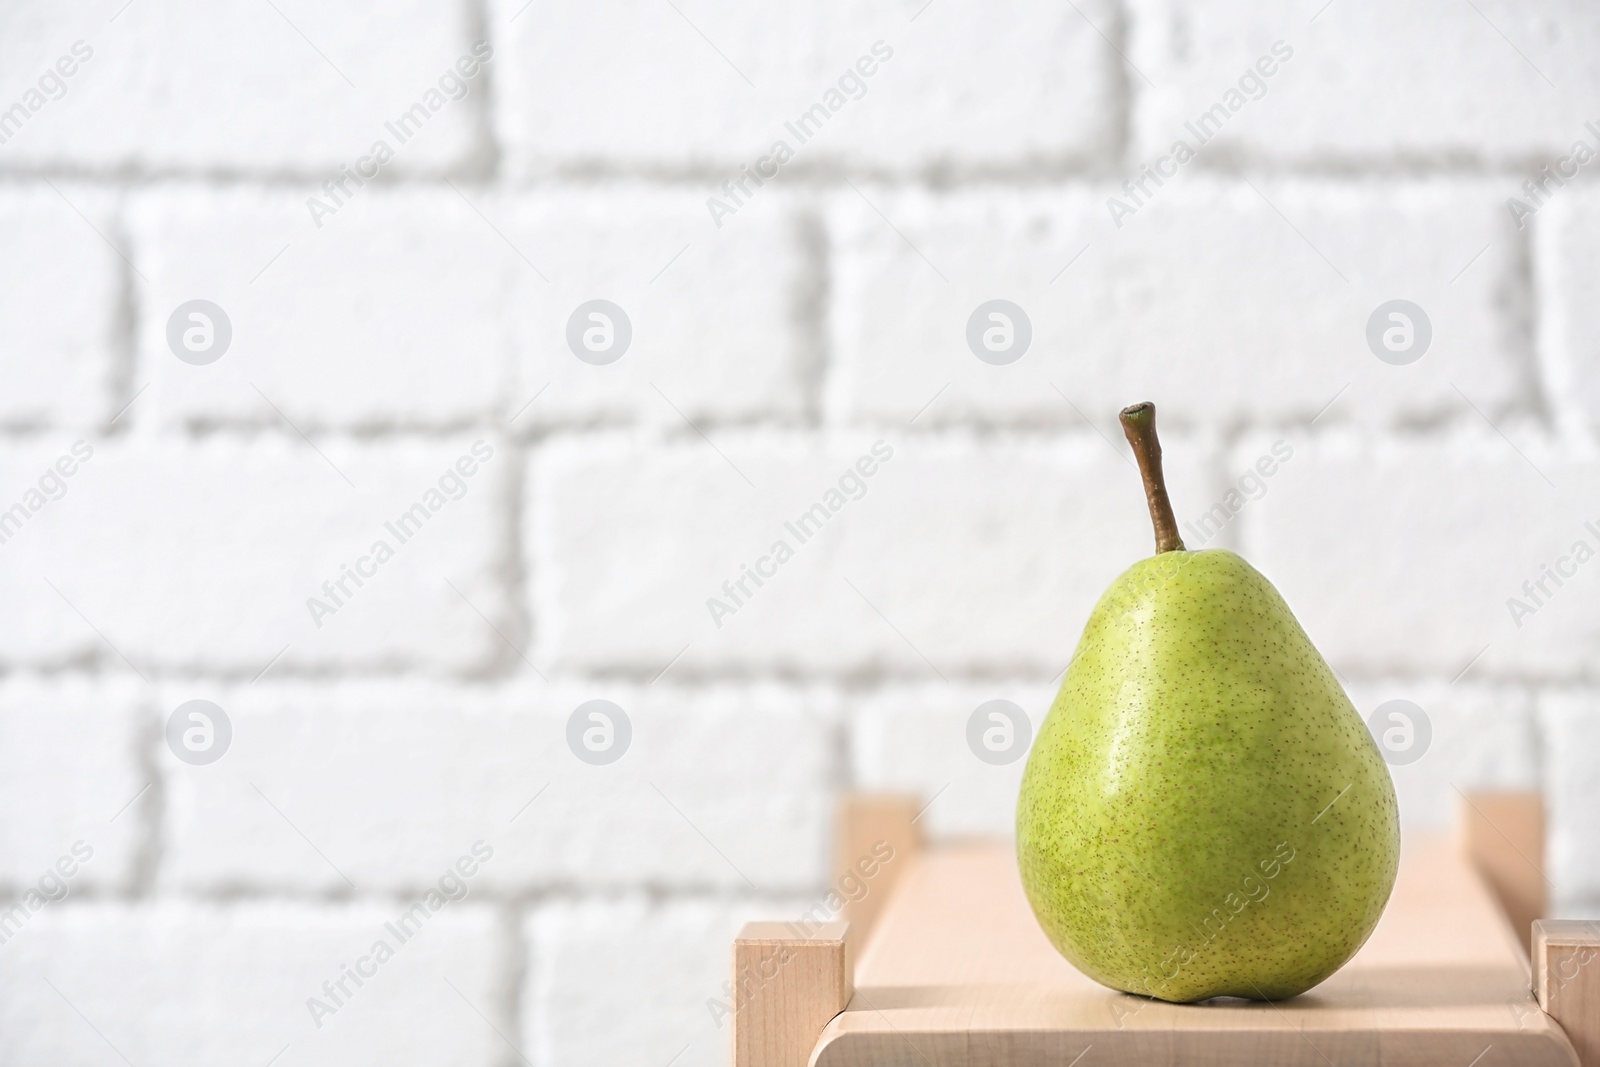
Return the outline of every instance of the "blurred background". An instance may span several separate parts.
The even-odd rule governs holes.
[[[1462,789],[1542,789],[1550,809],[1549,889],[1559,915],[1600,914],[1599,452],[1600,203],[1588,165],[1600,150],[1600,9],[1574,0],[1379,0],[734,3],[723,0],[405,0],[370,6],[291,0],[10,2],[0,14],[0,919],[0,1060],[8,1064],[723,1064],[728,940],[744,919],[797,917],[826,893],[831,807],[849,788],[914,791],[932,837],[1008,834],[1022,758],[1098,593],[1153,543],[1138,480],[1114,414],[1139,399],[1158,404],[1172,495],[1190,547],[1236,548],[1274,580],[1385,745],[1410,833],[1448,830]]]

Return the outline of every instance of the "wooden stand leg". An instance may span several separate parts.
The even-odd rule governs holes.
[[[805,1067],[824,1026],[845,1008],[852,993],[849,924],[840,921],[821,924],[808,933],[802,924],[769,922],[746,924],[735,941],[733,955],[735,1013],[733,1023],[734,1067]]]
[[[1583,1067],[1600,1067],[1600,921],[1556,920],[1538,920],[1533,923],[1533,972],[1536,995],[1541,1008],[1561,1026],[1576,1049]]]
[[[1544,866],[1545,815],[1542,795],[1536,792],[1471,792],[1462,794],[1461,817],[1465,851],[1495,895],[1503,911],[1525,948],[1529,945],[1530,925],[1545,913],[1547,899]]]
[[[863,945],[892,889],[919,849],[920,835],[915,823],[920,807],[919,798],[913,795],[852,793],[842,797],[836,810],[833,861],[834,889],[844,901],[841,917],[850,923],[856,943]]]
[[[847,1007],[853,991],[853,957],[897,882],[918,851],[921,839],[915,824],[920,807],[917,797],[908,795],[851,793],[842,798],[837,808],[831,880],[827,897],[819,900],[815,908],[791,922],[747,923],[733,945],[734,1016],[733,1024],[734,1067],[805,1067],[825,1025]]]

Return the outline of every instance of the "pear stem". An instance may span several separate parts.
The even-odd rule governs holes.
[[[1149,401],[1123,408],[1119,416],[1125,435],[1133,450],[1141,473],[1148,506],[1155,532],[1157,554],[1184,549],[1165,484],[1162,466],[1162,452],[1155,426],[1155,405]]]

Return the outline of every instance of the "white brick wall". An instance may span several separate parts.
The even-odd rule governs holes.
[[[1535,269],[1541,281],[1541,351],[1552,395],[1564,400],[1557,410],[1567,415],[1579,430],[1600,426],[1600,348],[1596,342],[1594,301],[1586,298],[1600,278],[1600,256],[1595,239],[1600,230],[1600,203],[1588,190],[1572,189],[1561,200],[1554,200],[1528,224],[1534,233]]]
[[[369,668],[401,664],[435,670],[473,670],[498,657],[505,644],[492,625],[508,626],[499,575],[505,494],[515,457],[503,447],[468,479],[456,474],[455,463],[471,454],[472,438],[365,443],[325,440],[317,447],[289,431],[260,440],[212,438],[189,442],[103,443],[69,482],[66,495],[44,506],[3,546],[10,557],[0,587],[18,610],[7,614],[2,629],[8,660],[43,666],[85,657],[144,673],[173,668],[222,670],[253,677],[280,655],[287,666]],[[65,449],[31,447],[6,458],[0,480],[21,489]],[[426,517],[391,529],[410,508],[428,503],[431,491],[441,506]],[[374,572],[360,587],[345,577],[345,566]],[[380,541],[394,554],[380,565],[372,554]],[[307,602],[315,597],[334,613],[314,612]],[[323,586],[344,579],[344,596]]]
[[[764,687],[687,692],[665,681],[655,686],[521,686],[488,690],[398,684],[322,687],[258,685],[220,691],[171,690],[159,709],[162,719],[183,700],[202,694],[222,705],[232,718],[237,749],[223,765],[191,767],[165,756],[160,761],[166,791],[166,872],[174,888],[198,892],[253,885],[301,893],[340,892],[348,880],[360,891],[407,892],[421,886],[480,837],[497,851],[477,882],[507,895],[574,885],[585,889],[636,885],[799,891],[820,876],[825,855],[834,712],[831,701]],[[631,747],[614,765],[584,766],[566,748],[567,719],[582,702],[600,697],[621,705],[633,724]],[[729,795],[749,798],[736,806],[720,802]],[[431,754],[419,768],[416,752]]]
[[[1164,150],[1183,128],[1221,98],[1279,40],[1293,53],[1268,81],[1266,93],[1231,117],[1214,150],[1277,163],[1351,165],[1501,163],[1564,154],[1591,116],[1580,103],[1598,85],[1590,54],[1600,38],[1600,17],[1582,0],[1554,0],[1526,6],[1503,0],[1461,5],[1432,1],[1397,6],[1373,0],[1282,9],[1226,0],[1190,4],[1169,0],[1134,0],[1133,60],[1151,80],[1136,123],[1143,150]]]
[[[508,315],[522,262],[455,192],[363,189],[335,214],[313,219],[303,196],[275,190],[212,191],[201,185],[164,186],[130,206],[133,254],[149,281],[136,289],[140,310],[137,377],[152,390],[127,416],[136,424],[251,423],[280,426],[285,416],[302,430],[383,426],[446,427],[484,421],[498,412],[511,359]],[[168,344],[169,320],[177,307],[193,299],[210,299],[227,313],[233,333],[229,351],[215,364],[196,366],[174,359]]]
[[[1546,735],[1548,772],[1546,789],[1554,828],[1548,854],[1557,891],[1556,906],[1565,914],[1589,918],[1600,900],[1600,866],[1589,830],[1600,794],[1594,775],[1588,771],[1590,756],[1600,742],[1600,703],[1592,690],[1552,690],[1541,700],[1541,722]]]
[[[1478,657],[1475,677],[1588,677],[1600,624],[1594,593],[1600,572],[1566,559],[1577,540],[1599,549],[1600,506],[1594,453],[1576,443],[1562,451],[1554,440],[1517,432],[1520,446],[1486,428],[1471,428],[1432,440],[1363,441],[1343,434],[1296,438],[1295,455],[1275,476],[1267,494],[1240,514],[1244,551],[1275,582],[1334,665],[1347,672],[1420,674],[1453,678]],[[1559,584],[1545,577],[1544,593],[1523,589],[1556,564],[1575,572]],[[1261,449],[1239,449],[1234,466],[1242,470]],[[1512,597],[1530,610],[1512,609]]]
[[[1105,418],[1132,396],[1164,396],[1168,420],[1226,426],[1252,421],[1307,422],[1346,389],[1327,421],[1385,422],[1435,418],[1468,410],[1463,394],[1491,414],[1529,403],[1528,353],[1510,329],[1518,254],[1509,220],[1489,183],[1257,181],[1259,191],[1237,182],[1197,176],[1183,184],[1163,189],[1118,229],[1104,205],[1117,186],[1078,186],[1006,197],[989,188],[947,196],[863,189],[866,200],[847,190],[835,198],[832,231],[836,265],[831,337],[840,366],[834,398],[842,416],[909,420],[947,383],[949,387],[918,422],[986,421],[1081,425],[1078,409]],[[1374,306],[1396,297],[1420,303],[1434,323],[1434,345],[1450,357],[1397,368],[1378,362],[1364,346],[1364,326]],[[996,297],[1021,305],[1033,324],[1033,344],[1018,362],[997,368],[974,359],[964,337],[968,318],[982,302]]]
[[[608,186],[517,195],[484,207],[539,271],[520,263],[507,313],[515,359],[515,391],[506,407],[517,428],[637,421],[686,431],[685,418],[698,422],[797,421],[813,407],[806,386],[815,372],[816,342],[806,318],[816,290],[806,220],[792,198],[771,188],[717,230],[697,198],[680,190],[620,183]],[[580,305],[599,298],[620,305],[632,326],[632,341],[618,361],[600,366],[579,361],[568,346],[568,323]]]
[[[140,756],[146,745],[142,699],[137,687],[126,681],[45,683],[21,678],[0,688],[0,751],[6,763],[0,774],[0,877],[12,896],[23,896],[51,872],[66,876],[67,893],[127,889],[134,881],[150,805],[147,794],[154,780],[146,775]]]
[[[1430,736],[1421,759],[1390,767],[1408,830],[1444,833],[1457,823],[1463,802],[1458,792],[1477,790],[1521,790],[1538,788],[1543,755],[1540,745],[1541,732],[1533,702],[1526,691],[1517,686],[1481,685],[1465,680],[1452,683],[1438,681],[1418,682],[1398,679],[1364,681],[1351,687],[1350,697],[1364,719],[1392,700],[1406,700],[1422,709]],[[1380,738],[1385,730],[1405,725],[1386,715],[1380,718]],[[1422,744],[1421,727],[1413,722],[1411,744]],[[1406,744],[1402,734],[1396,745]]]
[[[106,196],[73,183],[56,190],[31,184],[5,186],[0,201],[0,240],[9,251],[0,265],[0,371],[8,386],[0,397],[0,416],[7,424],[80,426],[110,416],[112,366],[118,342],[122,261],[110,241],[117,241]]]
[[[928,799],[928,806],[917,821],[922,832],[935,836],[1010,836],[1015,824],[1016,798],[1025,761],[1021,756],[1008,764],[994,765],[975,759],[968,742],[968,722],[978,707],[992,700],[1007,700],[1021,708],[1028,719],[1029,734],[1036,734],[1055,695],[1055,685],[1047,681],[1021,684],[996,681],[988,684],[933,685],[901,688],[879,694],[862,703],[850,737],[854,779],[866,789],[913,793]]]
[[[236,12],[197,0],[131,6],[120,0],[100,0],[68,14],[45,1],[8,5],[4,32],[9,105],[57,61],[82,39],[90,55],[64,83],[65,91],[35,112],[5,149],[7,166],[128,170],[147,173],[297,174],[323,180],[385,138],[384,122],[399,120],[471,46],[470,13],[464,3],[345,4],[332,6],[290,0]],[[441,107],[407,144],[390,135],[397,171],[434,174],[461,167],[483,152],[480,92]],[[382,32],[385,24],[405,27],[405,33]]]
[[[551,621],[540,650],[556,664],[655,672],[681,651],[683,669],[798,670],[826,677],[879,670],[919,681],[983,671],[1029,671],[1050,678],[1066,664],[1083,618],[1105,587],[1152,540],[1134,468],[1093,434],[1047,443],[975,440],[964,434],[939,438],[886,429],[884,438],[858,432],[825,442],[723,435],[720,456],[698,438],[642,451],[623,439],[588,439],[550,450],[528,490],[535,613]],[[1168,447],[1178,507],[1199,503],[1203,452],[1178,437]],[[746,578],[745,597],[722,587],[743,577],[745,566],[774,572],[761,586]],[[801,526],[802,517],[833,502],[838,509]],[[630,571],[622,562],[632,557],[656,564]],[[855,465],[865,456],[875,473],[862,478]],[[713,597],[733,614],[708,606]]]
[[[1352,0],[1282,10],[1220,1],[1096,0],[1060,6],[611,0],[589,7],[491,0],[385,5],[98,0],[86,6],[17,2],[0,17],[0,656],[0,912],[24,919],[0,949],[0,1062],[210,1063],[230,1057],[276,1063],[722,1064],[727,1036],[708,1014],[739,921],[796,913],[824,889],[832,804],[845,788],[911,790],[933,801],[920,822],[935,837],[1008,833],[1020,765],[981,762],[966,743],[967,720],[985,700],[1014,700],[1038,728],[1089,608],[1112,577],[1151,549],[1138,482],[1113,416],[1136,399],[1159,404],[1174,502],[1190,543],[1240,549],[1278,585],[1365,715],[1394,698],[1423,707],[1433,735],[1420,760],[1393,768],[1408,832],[1448,828],[1462,788],[1542,788],[1549,797],[1551,878],[1562,914],[1600,915],[1596,561],[1573,566],[1576,541],[1600,552],[1600,383],[1594,305],[1600,206],[1587,175],[1531,197],[1523,183],[1586,142],[1600,16],[1575,0],[1399,6]],[[479,839],[495,850],[469,889],[321,1030],[304,1002]],[[573,709],[600,698],[626,709],[633,740],[614,764],[582,763],[566,742]],[[165,741],[173,709],[200,698],[225,708],[233,739],[215,763],[182,762]],[[998,298],[1024,308],[1033,339],[1014,364],[981,363],[966,341],[974,310]],[[1368,348],[1369,318],[1394,298],[1423,307],[1433,340],[1418,362],[1391,366]],[[181,362],[167,340],[173,312],[199,298],[225,310],[232,340],[215,363]],[[594,299],[622,307],[632,340],[613,363],[579,360],[566,336],[575,312]],[[1221,103],[1220,132],[1159,185],[1145,174],[1201,114]],[[57,901],[27,910],[28,893],[80,839],[93,849]],[[404,545],[385,525],[419,502],[431,517]],[[358,586],[345,576],[382,538],[396,551]],[[743,178],[782,138],[792,151],[774,180]],[[405,143],[385,126],[419,103],[429,118]],[[381,139],[394,151],[369,181],[347,179]],[[447,474],[478,440],[495,451],[459,481]],[[1246,475],[1278,443],[1293,453],[1263,482]],[[1240,77],[1283,40],[1262,91]],[[828,115],[803,140],[785,127],[816,104]],[[828,517],[803,539],[787,528],[815,505]],[[471,78],[439,80],[482,40]],[[315,625],[307,598],[339,608]],[[1538,209],[1518,226],[1508,197]]]
[[[784,140],[796,156],[791,166],[813,169],[833,163],[910,173],[953,167],[968,171],[1084,163],[1116,139],[1115,75],[1102,38],[1085,18],[1116,34],[1117,12],[1101,1],[1046,13],[1013,1],[968,10],[956,4],[930,10],[926,23],[912,0],[886,5],[840,0],[802,7],[701,0],[665,7],[636,0],[612,0],[583,10],[494,0],[490,24],[508,27],[502,68],[505,106],[496,115],[496,130],[514,174],[580,172],[599,165],[625,170],[714,168],[731,176]],[[574,95],[606,99],[606,106],[580,109],[562,105]],[[800,118],[820,102],[830,113],[808,126]],[[862,56],[878,61],[858,68]]]
[[[471,1065],[491,1062],[502,1046],[492,1027],[506,1030],[499,980],[506,942],[491,910],[458,902],[433,915],[404,943],[384,929],[409,905],[396,901],[354,905],[237,901],[222,905],[182,901],[148,906],[107,903],[49,907],[7,945],[0,962],[7,989],[0,1043],[6,1063],[25,1065],[99,1061],[119,1055],[131,1062],[201,1065],[242,1056],[265,1063],[281,1053],[286,1061],[312,1064],[379,1063]],[[341,979],[345,965],[377,972],[359,987],[348,979],[332,1014],[313,1014],[306,1002],[314,997],[330,1002],[322,983]],[[393,954],[385,963],[360,964],[378,940],[387,938]]]

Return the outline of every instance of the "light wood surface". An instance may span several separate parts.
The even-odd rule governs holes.
[[[1344,1064],[1578,1067],[1573,1045],[1532,997],[1527,959],[1487,888],[1452,842],[1432,841],[1405,848],[1396,891],[1372,939],[1344,969],[1309,993],[1277,1005],[1237,1001],[1174,1005],[1112,992],[1077,972],[1049,946],[1025,901],[1010,846],[980,845],[925,851],[909,868],[859,958],[850,1006],[825,1027],[810,1061],[817,1067],[1069,1067],[1083,1054],[1083,1067],[1138,1064],[1315,1067]]]
[[[836,810],[833,860],[834,888],[843,900],[841,917],[848,922],[858,943],[864,942],[903,871],[909,867],[921,844],[916,822],[919,811],[918,797],[902,794],[854,794],[843,796]]]
[[[840,921],[809,928],[796,923],[747,923],[733,945],[734,1007],[732,1042],[736,1067],[806,1067],[819,1031],[845,1008],[851,995],[852,956],[847,923]]]
[[[1526,949],[1534,920],[1544,916],[1547,900],[1547,881],[1544,868],[1545,818],[1543,795],[1536,792],[1468,792],[1460,795],[1460,819],[1463,849],[1490,888]]]
[[[1575,1046],[1584,1067],[1600,1067],[1600,921],[1543,920],[1533,923],[1533,958],[1535,989],[1538,1002],[1545,1012],[1561,1026]]]

